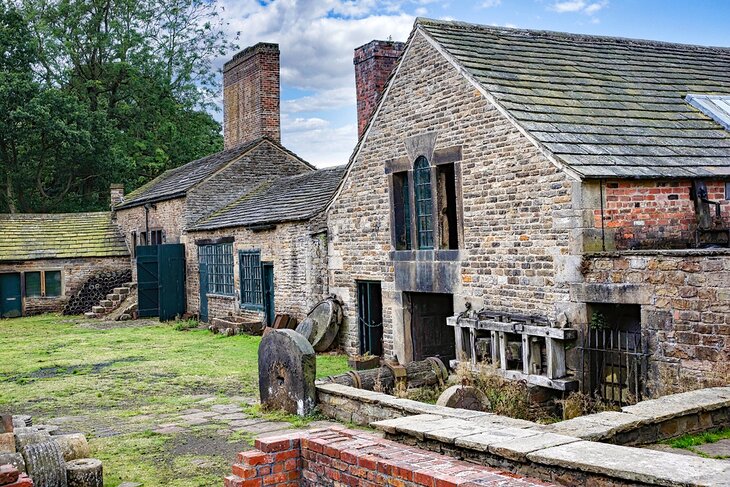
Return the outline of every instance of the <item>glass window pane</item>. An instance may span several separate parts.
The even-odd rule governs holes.
[[[61,271],[45,271],[45,293],[46,297],[56,297],[61,295]]]
[[[429,164],[425,157],[420,156],[416,161],[414,168],[414,183],[416,206],[416,219],[419,249],[433,249],[433,229],[432,225],[433,209],[433,203],[431,183],[431,172]]]
[[[27,297],[41,297],[41,283],[40,272],[25,272],[25,288]]]

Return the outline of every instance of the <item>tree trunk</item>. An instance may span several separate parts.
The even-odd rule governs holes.
[[[391,391],[395,385],[395,378],[391,369],[387,365],[379,368],[362,371],[351,371],[345,374],[328,377],[324,381],[348,386],[366,390]],[[423,361],[411,362],[405,365],[406,375],[405,379],[408,388],[414,388],[438,384],[448,378],[448,373],[442,363],[427,359]]]

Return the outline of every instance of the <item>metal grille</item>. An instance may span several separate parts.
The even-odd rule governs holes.
[[[582,331],[580,335],[581,371],[583,392],[590,394],[595,394],[603,399],[620,405],[633,403],[642,400],[644,395],[648,353],[641,332],[633,331],[625,331],[613,328],[601,328]]]
[[[239,254],[239,265],[241,284],[241,304],[246,305],[259,307],[263,307],[262,294],[262,278],[260,258],[260,251],[241,251]]]
[[[433,203],[431,183],[431,171],[427,160],[421,156],[416,161],[414,168],[416,213],[418,238],[419,249],[433,249]]]
[[[199,246],[199,261],[207,264],[208,276],[209,292],[215,294],[230,295],[234,295],[234,271],[232,245],[231,243],[222,243],[220,244],[203,245]]]

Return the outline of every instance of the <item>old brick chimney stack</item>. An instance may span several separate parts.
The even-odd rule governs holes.
[[[355,49],[354,54],[355,76],[357,99],[358,133],[358,137],[362,136],[366,126],[375,108],[380,95],[399,57],[405,48],[405,44],[401,42],[374,40]]]
[[[116,206],[124,202],[124,184],[112,183],[110,186],[110,202],[112,207]]]
[[[230,148],[266,136],[280,143],[280,80],[279,49],[278,44],[266,43],[259,43],[241,51],[225,64],[223,69],[224,133],[224,148]]]

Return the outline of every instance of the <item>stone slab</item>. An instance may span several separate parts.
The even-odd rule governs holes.
[[[613,411],[607,411],[599,413],[579,417],[569,420],[560,422],[545,426],[543,430],[547,431],[592,441],[597,441],[609,438],[618,433],[635,429],[649,422],[647,418],[631,414]]]
[[[446,418],[442,420],[433,422],[428,425],[429,429],[424,431],[424,437],[430,439],[444,443],[454,444],[456,439],[467,435],[485,432],[485,428],[477,424],[456,418]]]
[[[658,451],[585,441],[578,441],[537,451],[527,455],[528,460],[537,463],[598,474],[634,482],[643,482],[649,484],[669,486],[682,485],[700,485],[695,482],[700,478],[723,474],[729,465],[724,461],[682,456]]]
[[[15,437],[13,432],[8,432],[6,433],[0,433],[0,453],[15,453],[16,451]]]
[[[490,428],[499,427],[507,427],[529,429],[527,428],[535,429],[539,429],[544,426],[530,421],[492,414],[483,414],[484,415],[468,418],[468,421]]]
[[[216,404],[211,407],[211,410],[217,413],[222,414],[226,414],[241,413],[243,409],[239,406],[230,404],[226,405],[222,405]]]
[[[496,428],[476,434],[460,437],[455,440],[455,445],[462,448],[484,452],[488,451],[490,446],[497,443],[501,443],[507,440],[511,440],[519,438],[528,438],[541,434],[534,430],[519,428],[501,427],[503,428]]]
[[[680,416],[692,414],[702,411],[713,410],[725,407],[730,407],[730,387],[716,387],[686,392],[662,397],[657,399],[644,401],[622,408],[623,412],[652,419],[655,423]]]
[[[241,420],[248,419],[248,417],[245,413],[240,412],[236,413],[231,413],[223,414],[215,416],[210,419],[217,421],[237,421]]]
[[[404,432],[415,428],[426,423],[444,419],[442,416],[425,414],[423,415],[410,416],[380,421],[372,422],[369,426],[383,431],[387,433],[394,434],[397,432]],[[419,435],[423,440],[423,434]]]
[[[540,450],[574,442],[581,440],[570,436],[560,435],[552,433],[540,433],[538,434],[520,438],[512,438],[494,443],[488,444],[488,451],[492,454],[512,460],[522,462],[527,462],[527,454]]]
[[[730,458],[730,439],[725,439],[712,443],[708,443],[694,447],[694,450],[698,451],[702,453],[711,457],[717,457]]]
[[[252,419],[236,420],[230,422],[229,426],[233,428],[243,428],[258,424],[265,422],[265,420],[260,418],[250,418]]]

